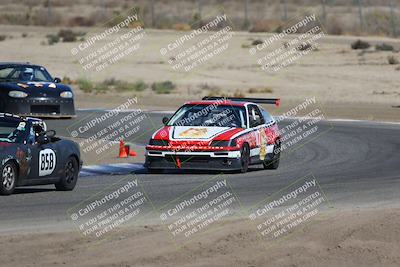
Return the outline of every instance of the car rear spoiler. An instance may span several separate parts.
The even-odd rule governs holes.
[[[219,100],[224,99],[234,101],[246,102],[250,102],[262,104],[273,104],[277,106],[281,105],[280,104],[280,99],[270,98],[247,98],[229,97],[207,97],[207,96],[202,99],[203,100]]]

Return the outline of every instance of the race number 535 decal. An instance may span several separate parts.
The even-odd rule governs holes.
[[[39,176],[44,176],[52,174],[53,170],[54,171],[56,164],[56,156],[54,151],[50,149],[45,149],[39,152]]]

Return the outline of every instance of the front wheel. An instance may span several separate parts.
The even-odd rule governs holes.
[[[63,175],[58,183],[55,184],[56,189],[60,191],[71,191],[74,189],[78,179],[79,171],[79,167],[76,158],[71,156],[72,157],[69,157],[65,164],[64,169]]]
[[[12,162],[6,162],[1,170],[0,189],[0,195],[11,195],[14,191],[16,185],[17,177],[17,169],[14,163]]]
[[[277,169],[279,166],[280,156],[281,148],[281,144],[279,139],[277,140],[276,141],[274,147],[273,156],[271,160],[265,160],[263,163],[264,170],[265,169]]]
[[[248,145],[246,144],[244,144],[241,150],[241,168],[240,172],[242,173],[246,173],[248,170],[248,169],[250,162],[250,150]]]

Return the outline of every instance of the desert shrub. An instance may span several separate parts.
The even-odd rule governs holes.
[[[156,82],[151,85],[152,90],[156,92],[158,94],[170,94],[172,90],[176,88],[176,85],[170,81],[165,81],[163,82]]]
[[[140,80],[134,83],[122,82],[124,81],[118,81],[118,83],[115,87],[116,90],[119,91],[144,91],[148,86],[144,81]]]
[[[133,82],[133,87],[135,91],[143,91],[148,88],[148,84],[146,84],[143,80],[140,80],[136,81],[134,84]]]
[[[375,47],[376,50],[379,51],[393,51],[394,49],[395,48],[391,45],[384,43],[380,44],[377,44]]]
[[[86,93],[89,93],[93,91],[95,86],[94,85],[90,80],[83,78],[81,78],[76,81],[76,82],[78,86],[80,89],[81,90]]]
[[[90,92],[100,93],[104,93],[110,91],[124,92],[135,91],[142,91],[148,88],[148,84],[141,80],[136,81],[135,83],[131,83],[124,81],[118,80],[114,78],[105,79],[103,82],[98,83],[94,83],[89,80],[81,78],[76,81],[76,83],[81,90],[86,93],[92,93]],[[65,77],[64,78],[67,82],[69,78]]]
[[[356,41],[351,44],[351,48],[355,50],[362,49],[367,49],[371,46],[368,42],[364,41],[363,41],[359,39],[359,40]]]
[[[257,93],[273,93],[273,89],[268,87],[261,87],[259,88],[250,88],[248,89],[248,93],[252,94]]]
[[[245,95],[242,91],[238,90],[236,90],[233,95],[233,97],[242,98],[246,97],[245,96]]]
[[[114,87],[116,91],[120,92],[129,91],[134,91],[134,89],[131,83],[130,83],[123,81],[118,81],[117,85],[114,86],[116,87]]]
[[[148,88],[148,86],[144,81],[140,80],[136,81],[135,83],[131,83],[115,79],[116,78],[111,78],[104,80],[101,84],[107,88],[107,90],[110,90],[115,89],[115,90],[120,92],[127,91],[143,91]]]
[[[391,65],[395,65],[399,64],[399,61],[395,56],[391,55],[387,57],[388,63]]]
[[[221,96],[221,89],[219,88],[214,88],[210,89],[207,95],[208,96],[212,97]]]
[[[0,41],[3,41],[7,39],[7,36],[5,35],[0,35]]]
[[[87,17],[83,16],[75,16],[68,19],[67,25],[71,27],[82,26],[91,27],[89,26],[94,26],[96,22],[93,18],[92,16]],[[96,13],[98,13],[97,11]]]
[[[198,28],[199,28],[204,25],[203,24],[201,16],[198,12],[195,12],[193,15],[193,16],[190,22],[191,28],[195,29]]]
[[[69,77],[67,76],[64,76],[61,81],[61,83],[66,84],[73,84],[76,82],[74,81]]]
[[[259,39],[257,39],[253,41],[252,44],[254,46],[258,45],[263,43],[263,41]]]
[[[78,40],[78,36],[79,38],[80,36],[79,41],[83,41],[84,40],[83,36],[87,33],[81,32],[75,32],[71,30],[61,30],[56,34],[49,34],[46,36],[48,45],[52,45],[61,41],[64,42],[74,42]]]
[[[28,37],[28,34],[27,33],[23,33],[22,32],[21,37],[24,38]]]
[[[207,82],[200,84],[198,87],[203,90],[220,90],[220,88],[219,87],[215,85],[209,84]]]
[[[296,46],[296,49],[299,51],[304,51],[308,50],[312,48],[311,44],[309,43],[304,42],[304,43],[299,44],[301,45]]]
[[[57,35],[52,34],[48,34],[47,36],[46,34],[47,42],[48,45],[52,45],[59,42],[60,40],[59,36]]]
[[[121,81],[114,79],[116,78],[107,78],[109,79],[105,79],[103,82],[103,84],[105,84],[107,86],[117,86],[120,82]]]
[[[94,89],[96,93],[107,93],[105,92],[109,91],[109,87],[103,83],[99,83],[95,84],[93,89]]]
[[[58,36],[62,39],[62,42],[76,42],[78,38],[83,36],[87,33],[81,32],[75,32],[71,30],[67,29],[65,30],[63,29],[58,32]]]

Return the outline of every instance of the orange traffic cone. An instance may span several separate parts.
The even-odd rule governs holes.
[[[119,148],[119,158],[126,158],[128,157],[128,153],[127,153],[125,144],[123,140],[121,138]]]
[[[125,150],[127,155],[129,155],[130,147],[129,145],[125,145]]]
[[[134,157],[138,156],[136,155],[138,154],[134,151],[132,149],[129,153],[129,156]]]

